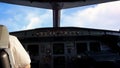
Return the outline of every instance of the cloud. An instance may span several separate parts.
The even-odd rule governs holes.
[[[31,29],[37,25],[39,25],[37,24],[41,25],[41,21],[39,16],[35,15],[37,16],[33,16],[32,15],[28,16],[29,23],[25,29]]]
[[[118,1],[114,2],[104,3],[93,6],[90,7],[82,10],[81,9],[73,12],[74,13],[72,13],[68,15],[63,15],[62,17],[63,21],[62,22],[62,26],[72,26],[83,27],[92,28],[107,29],[112,30],[116,30],[120,29],[120,18],[119,20],[120,16],[120,1]],[[64,11],[65,13],[65,10]]]
[[[51,11],[47,11],[43,14],[39,15],[39,12],[35,13],[34,12],[30,13],[26,16],[26,19],[29,23],[26,25],[27,26],[22,28],[26,30],[27,29],[39,28],[38,27],[40,28],[41,27],[43,27],[41,26],[45,23],[49,23],[49,19],[47,22],[47,18],[48,20],[51,16],[50,13],[51,15]]]
[[[1,6],[0,7],[1,8],[0,11],[3,13],[0,13],[0,15],[3,15],[1,16],[0,17],[0,24],[6,25],[8,28],[10,32],[15,31],[25,30],[30,29],[39,28],[43,26],[43,24],[50,22],[51,20],[48,19],[52,17],[51,11],[49,10],[48,10],[37,8],[22,6],[8,4],[0,3]],[[9,9],[8,7],[9,5]],[[2,6],[3,5],[5,6]]]
[[[18,25],[12,23],[14,23],[14,20],[10,18],[5,20],[0,20],[0,25],[4,25],[8,28],[8,32],[9,31],[13,30],[12,31],[18,30]]]

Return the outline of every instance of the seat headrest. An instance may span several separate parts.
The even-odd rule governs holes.
[[[0,48],[8,48],[9,40],[9,33],[7,29],[4,25],[0,25]]]

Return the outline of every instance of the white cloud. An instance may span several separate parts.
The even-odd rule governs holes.
[[[51,21],[50,18],[52,17],[51,10],[42,9],[38,8],[28,7],[16,5],[8,4],[4,4],[6,6],[2,6],[3,4],[0,4],[1,8],[3,7],[4,8],[0,10],[2,13],[0,13],[0,15],[2,15],[0,19],[0,24],[6,25],[11,33],[11,31],[14,31],[25,30],[30,29],[39,28],[43,26],[43,24],[47,24]],[[9,8],[7,7],[8,5],[9,7]]]
[[[83,10],[79,10],[74,12],[74,13],[69,14],[71,15],[64,15],[62,16],[63,18],[63,22],[65,23],[62,23],[62,26],[69,26],[67,25],[74,26],[83,27],[94,28],[105,29],[116,30],[120,29],[120,18],[119,20],[120,16],[120,1],[115,1],[117,2],[112,2],[100,4],[93,6],[95,7],[90,7]]]
[[[46,20],[51,17],[50,13],[52,12],[50,11],[46,11],[44,14],[38,15],[39,12],[35,13],[33,10],[33,12],[28,14],[26,18],[26,19],[28,22],[27,21],[28,25],[25,25],[27,26],[22,28],[26,30],[27,29],[32,29],[37,28],[40,27],[38,28],[42,27],[43,22],[44,23],[49,23],[49,20]]]
[[[25,29],[31,29],[37,25],[39,24],[40,26],[41,22],[40,17],[34,16],[36,17],[33,16],[32,18],[30,15],[29,19],[29,23]]]
[[[0,20],[0,24],[3,25],[5,25],[8,29],[8,31],[14,30],[12,31],[18,30],[17,26],[18,28],[18,25],[12,23],[14,23],[14,20],[10,18],[6,20]],[[14,28],[14,29],[13,30],[13,28]]]

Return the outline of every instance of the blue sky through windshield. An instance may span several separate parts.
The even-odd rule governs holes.
[[[105,3],[94,5],[79,7],[68,9],[63,9],[61,12],[61,27],[78,27],[91,28],[100,29],[115,30],[119,30],[120,28],[120,1],[114,1],[116,2],[111,2]],[[0,3],[0,24],[5,25],[6,25],[9,30],[9,32],[24,30],[37,28],[52,27],[52,10],[38,8],[25,6],[15,5],[3,3]]]

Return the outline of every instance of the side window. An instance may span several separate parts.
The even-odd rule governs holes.
[[[100,44],[99,42],[90,42],[90,46],[88,47],[90,47],[90,51],[94,52],[98,52],[101,51]]]

